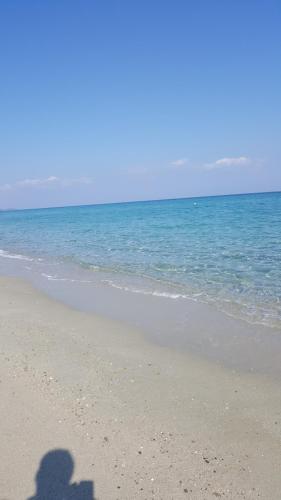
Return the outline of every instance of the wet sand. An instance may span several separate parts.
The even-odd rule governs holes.
[[[97,271],[93,272],[72,264],[63,264],[62,278],[54,279],[47,277],[54,272],[51,264],[44,261],[34,261],[30,267],[23,259],[0,259],[0,276],[19,278],[31,284],[35,289],[72,308],[123,323],[134,329],[139,329],[150,343],[186,352],[221,364],[228,369],[248,373],[257,373],[281,380],[281,329],[260,324],[243,321],[236,314],[230,315],[218,309],[216,304],[211,305],[203,302],[185,298],[172,299],[168,297],[133,292],[124,288],[112,287],[108,285],[107,275]]]
[[[61,448],[71,453],[76,466],[70,482],[85,480],[93,483],[95,499],[210,499],[214,498],[279,500],[281,496],[281,390],[278,381],[262,375],[229,370],[217,364],[194,355],[151,343],[138,331],[119,322],[74,310],[40,293],[23,281],[12,278],[0,278],[0,365],[2,458],[0,468],[0,499],[26,499],[36,493],[35,477],[41,459],[49,451]],[[49,475],[45,488],[56,480]]]

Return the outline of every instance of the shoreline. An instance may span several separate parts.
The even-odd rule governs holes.
[[[277,382],[261,375],[228,370],[217,364],[194,355],[151,343],[138,330],[119,322],[75,310],[46,296],[21,279],[0,277],[1,362],[1,433],[4,438],[3,448],[6,456],[0,476],[1,497],[23,499],[34,493],[34,478],[40,460],[45,453],[58,447],[70,450],[76,463],[75,480],[85,479],[94,482],[95,496],[100,499],[132,498],[179,499],[183,498],[210,499],[217,497],[230,499],[243,498],[279,500],[281,487],[281,458],[280,449],[281,427],[281,391]]]
[[[166,296],[178,300],[193,300],[216,308],[231,317],[240,318],[249,324],[281,331],[281,319],[280,298],[281,294],[278,238],[280,233],[281,203],[280,192],[233,197],[203,198],[196,203],[189,199],[168,200],[149,202],[137,202],[129,207],[118,205],[59,208],[52,210],[36,210],[31,214],[20,212],[5,213],[1,219],[3,231],[0,254],[6,262],[0,263],[0,276],[4,267],[18,267],[21,259],[24,270],[30,267],[30,274],[39,274],[47,280],[68,282],[84,280],[95,284],[107,282],[108,286],[130,291],[139,295]]]
[[[217,306],[186,298],[172,299],[164,296],[134,293],[130,290],[110,286],[106,283],[107,277],[98,272],[91,273],[71,264],[64,268],[64,278],[49,279],[49,273],[55,270],[57,263],[48,265],[46,261],[31,262],[14,259],[1,259],[0,264],[0,275],[26,280],[39,291],[60,302],[77,310],[120,322],[126,327],[140,330],[149,342],[195,355],[223,365],[228,369],[266,375],[281,381],[281,334],[280,329],[258,324],[253,324],[219,310]]]

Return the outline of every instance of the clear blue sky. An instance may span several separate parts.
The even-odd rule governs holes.
[[[256,191],[281,190],[281,0],[138,0],[58,0],[15,0],[0,3],[0,63],[1,67],[0,90],[0,207],[28,207],[204,195]]]

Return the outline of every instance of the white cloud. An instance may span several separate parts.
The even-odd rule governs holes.
[[[62,187],[60,188],[68,187],[79,184],[89,185],[93,183],[93,179],[85,177],[75,178],[61,178],[54,176],[50,176],[46,178],[29,178],[15,182],[14,184],[6,184],[0,185],[0,191],[4,192],[5,191],[15,190],[17,189],[50,187],[54,186],[55,187]]]
[[[204,165],[205,168],[210,170],[213,169],[223,168],[239,166],[247,166],[251,164],[251,160],[249,157],[241,156],[239,157],[226,157],[219,159],[212,163],[208,163]]]
[[[45,178],[25,179],[17,182],[13,185],[15,186],[20,187],[29,187],[44,186],[52,184],[57,182],[60,180],[59,178],[54,176],[49,176],[51,177]]]
[[[171,162],[171,165],[175,167],[180,167],[188,163],[188,159],[186,158],[181,158],[176,160],[175,160]]]

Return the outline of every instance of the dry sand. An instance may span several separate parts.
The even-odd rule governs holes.
[[[0,500],[26,499],[36,493],[35,477],[42,457],[51,450],[62,448],[70,452],[75,462],[75,470],[71,481],[93,481],[95,498],[100,500],[147,499],[250,499],[281,500],[281,391],[278,382],[260,376],[233,372],[193,356],[150,344],[140,333],[119,323],[73,310],[32,289],[28,284],[15,279],[0,278],[0,345],[1,433]]]

